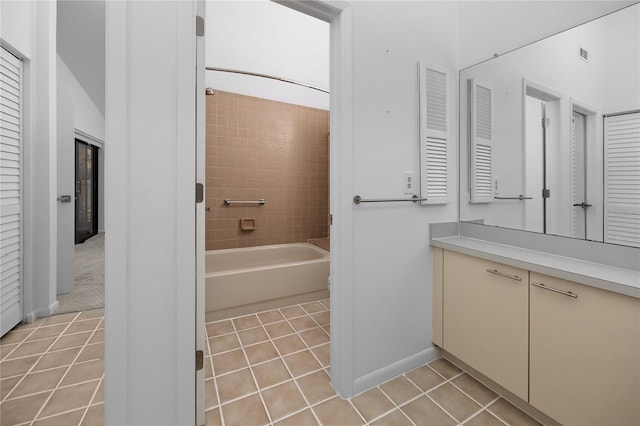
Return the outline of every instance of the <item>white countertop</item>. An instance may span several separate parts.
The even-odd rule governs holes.
[[[594,287],[633,297],[640,298],[640,271],[620,268],[607,265],[518,247],[461,236],[452,236],[431,239],[431,245],[437,247],[505,264]]]

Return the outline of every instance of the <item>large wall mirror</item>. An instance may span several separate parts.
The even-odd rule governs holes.
[[[460,220],[528,231],[640,247],[640,3],[465,69],[460,72]]]

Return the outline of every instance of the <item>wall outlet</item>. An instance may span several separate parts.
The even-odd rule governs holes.
[[[417,189],[418,184],[415,172],[411,171],[403,171],[402,174],[402,188],[403,194],[416,194],[418,187]]]

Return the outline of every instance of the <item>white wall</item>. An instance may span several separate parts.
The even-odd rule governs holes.
[[[454,80],[457,67],[457,5],[453,3],[411,2],[388,3],[384,2],[354,2],[352,6],[353,20],[353,149],[353,191],[365,198],[403,198],[400,175],[402,171],[419,171],[418,59],[426,64],[436,64],[451,70]],[[353,282],[337,283],[353,286],[354,345],[354,393],[358,393],[436,356],[431,340],[432,253],[429,244],[429,222],[456,221],[457,205],[454,197],[451,203],[441,206],[419,206],[409,203],[369,204],[353,205]],[[449,128],[456,129],[457,105],[455,84],[451,84],[449,96]],[[457,184],[456,158],[458,153],[454,147],[449,174],[454,189]],[[457,139],[455,130],[453,144]]]
[[[57,158],[58,174],[57,178],[58,190],[58,197],[62,195],[70,195],[72,201],[68,203],[58,203],[57,248],[57,294],[73,291],[75,270],[74,255],[74,245],[75,215],[74,206],[75,190],[74,186],[75,176],[75,111],[74,104],[73,76],[61,58],[57,55],[57,75],[58,79],[57,86]]]
[[[606,57],[605,62],[605,70],[603,110],[606,114],[640,109],[640,4],[632,7],[628,12],[610,15],[606,19],[606,36],[604,40],[604,45]]]
[[[24,310],[25,318],[29,321],[51,314],[57,307],[56,294],[57,208],[56,204],[57,186],[57,174],[56,63],[56,3],[45,2],[1,1],[0,7],[2,43],[23,60],[24,67],[23,156],[23,184]]]
[[[267,0],[248,1],[209,1],[207,5],[206,30],[206,66],[255,72],[290,79],[329,90],[329,24]],[[237,93],[329,110],[329,95],[319,91],[268,79],[221,72],[206,71],[205,80],[207,87]]]

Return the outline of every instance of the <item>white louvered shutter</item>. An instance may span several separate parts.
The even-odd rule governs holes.
[[[21,61],[4,49],[0,47],[0,336],[22,321],[22,305],[21,206],[21,89],[22,65]]]
[[[448,156],[449,144],[451,139],[448,130],[448,103],[447,99],[448,91],[448,77],[447,72],[433,67],[425,67],[420,62],[420,169],[421,197],[428,199],[421,204],[443,204],[449,202],[448,177]]]
[[[468,99],[470,123],[470,146],[471,162],[470,166],[471,203],[486,203],[494,201],[492,181],[492,158],[493,154],[492,137],[492,90],[488,85],[479,83],[473,79],[469,79],[469,95]]]
[[[634,113],[605,117],[605,184],[604,241],[610,243],[622,244],[636,247],[640,247],[640,112]]]

